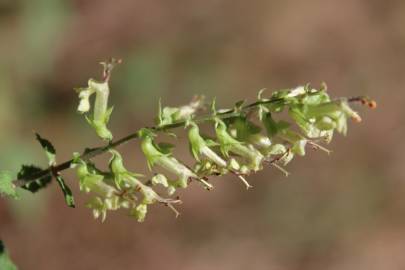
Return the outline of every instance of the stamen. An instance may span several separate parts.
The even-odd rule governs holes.
[[[211,190],[213,189],[213,186],[205,180],[201,178],[197,178],[196,180],[202,183],[206,189],[210,191]]]
[[[271,165],[278,169],[283,173],[284,173],[284,174],[287,178],[290,174],[288,171],[276,163],[271,163]]]
[[[175,217],[178,218],[180,216],[180,212],[170,203],[166,204],[166,206],[167,206],[175,213]]]
[[[247,191],[248,190],[251,188],[253,188],[253,186],[249,184],[249,183],[243,176],[239,175],[238,176],[238,177],[246,187]]]
[[[323,151],[327,153],[329,155],[332,151],[312,141],[308,141],[308,143],[312,146],[313,146],[314,149],[318,149]]]

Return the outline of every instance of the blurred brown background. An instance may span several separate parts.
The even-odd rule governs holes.
[[[98,77],[100,73],[98,62],[111,56],[123,58],[124,62],[112,75],[112,103],[116,105],[110,126],[117,138],[151,123],[156,113],[159,96],[168,106],[186,103],[195,93],[217,98],[224,108],[243,98],[254,99],[260,88],[276,89],[310,83],[317,87],[324,80],[333,96],[369,95],[378,100],[379,108],[374,112],[361,108],[364,121],[359,125],[351,124],[348,138],[337,136],[330,147],[335,152],[330,156],[311,150],[305,159],[297,158],[288,168],[293,174],[287,179],[271,167],[249,179],[255,188],[247,193],[237,180],[227,177],[215,180],[216,190],[205,193],[197,184],[182,193],[181,217],[177,220],[165,207],[152,207],[145,223],[139,224],[121,212],[110,214],[104,224],[94,220],[90,211],[83,206],[87,196],[79,193],[75,176],[72,172],[65,174],[76,195],[77,209],[67,208],[56,184],[35,196],[25,193],[21,201],[0,200],[0,235],[20,269],[197,269],[405,269],[405,236],[404,131],[405,39],[405,2],[398,0],[305,1],[275,0],[268,1],[216,0],[141,1],[133,0],[0,0],[0,169],[18,170],[20,163],[36,161],[46,163],[44,156],[31,131],[35,129],[57,146],[59,162],[69,159],[74,151],[99,144],[93,132],[76,112],[77,96],[72,87],[85,86],[89,77]],[[142,172],[146,167],[135,142],[123,148],[128,166]]]

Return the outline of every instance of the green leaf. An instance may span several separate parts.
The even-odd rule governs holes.
[[[30,182],[25,185],[21,188],[28,190],[33,193],[34,193],[43,188],[44,188],[51,182],[52,178],[50,174],[46,175],[33,181],[28,181]],[[17,176],[18,179],[25,179],[28,177],[40,172],[43,170],[39,167],[32,165],[23,165],[20,170]]]
[[[334,120],[331,117],[325,116],[318,118],[315,123],[317,128],[323,131],[328,130],[332,130],[336,128],[336,124]]]
[[[270,113],[263,114],[262,121],[266,129],[267,133],[270,138],[275,137],[273,136],[277,135],[278,131],[277,123],[274,121]]]
[[[56,180],[58,183],[63,192],[66,204],[70,207],[75,208],[75,204],[73,195],[70,188],[67,186],[64,180],[61,175],[56,175]]]
[[[271,138],[281,133],[290,127],[290,125],[288,122],[281,120],[277,122],[273,119],[271,113],[265,113],[262,118],[262,122],[265,127],[266,130],[269,137]]]
[[[237,155],[249,161],[248,165],[251,170],[257,171],[261,169],[261,165],[264,157],[257,149],[250,145],[248,146],[237,140],[230,135],[227,130],[227,127],[223,121],[219,119],[216,119],[216,126],[215,130],[218,142],[220,143],[220,148],[222,153],[225,157],[229,157],[229,152]]]
[[[50,165],[54,165],[56,162],[56,158],[55,160],[56,155],[56,151],[54,147],[50,141],[42,137],[37,133],[35,133],[36,137],[36,138],[41,145],[42,147],[45,151],[48,158],[49,164]]]
[[[111,115],[114,109],[114,106],[110,106],[112,107],[108,108],[104,116],[105,117],[104,122],[107,123],[108,123],[111,117]]]
[[[236,101],[234,108],[235,112],[240,112],[242,110],[244,103],[245,105],[246,100],[241,100],[237,102]]]
[[[13,263],[8,255],[5,247],[3,243],[4,242],[0,240],[0,269],[3,270],[17,270],[17,268],[15,264]]]
[[[272,112],[282,112],[285,106],[285,102],[284,100],[281,100],[273,102],[269,104],[268,104],[264,107],[268,108],[266,109]]]
[[[318,91],[318,92],[311,94],[308,95],[303,98],[302,99],[302,103],[306,105],[310,105],[314,106],[331,101],[328,95],[325,91]]]
[[[14,177],[12,173],[7,171],[0,171],[0,195],[5,196],[7,196],[16,199],[18,198],[18,195],[16,191],[16,188],[12,182],[13,182]]]
[[[232,118],[231,127],[235,128],[236,132],[236,139],[243,141],[247,141],[248,140],[250,136],[260,133],[261,129],[261,128],[250,121],[245,117],[237,117],[233,119]]]
[[[204,137],[206,136],[201,136],[206,139],[205,140],[207,146],[210,147],[216,147],[220,145],[220,144],[214,141],[214,140],[210,138],[206,138]]]
[[[98,136],[104,140],[111,141],[113,138],[113,136],[110,130],[108,129],[106,124],[104,120],[102,121],[92,120],[90,117],[86,116],[85,117],[85,118],[89,125],[91,125],[95,131]],[[109,116],[108,115],[105,119],[109,118]]]
[[[158,143],[157,146],[158,150],[165,154],[171,154],[172,151],[175,147],[175,145],[170,143],[160,142],[162,143]]]

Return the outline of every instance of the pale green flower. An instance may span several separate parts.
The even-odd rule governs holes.
[[[199,178],[192,170],[185,165],[180,162],[164,150],[166,149],[160,149],[160,147],[154,143],[152,133],[148,130],[144,129],[140,131],[140,135],[142,139],[141,146],[143,152],[147,160],[149,168],[151,168],[156,165],[161,167],[172,173],[178,177],[178,179],[176,182],[179,187],[185,188],[188,184],[188,180],[194,179],[198,181],[203,184],[206,189],[211,189],[214,187],[203,179]]]
[[[227,131],[227,127],[224,122],[219,119],[216,119],[216,126],[215,128],[216,136],[220,145],[221,150],[223,154],[227,157],[229,156],[229,152],[233,153],[240,156],[248,161],[248,166],[251,170],[256,171],[260,170],[262,167],[262,163],[265,157],[256,149],[250,145],[246,145],[232,137]]]
[[[89,112],[91,108],[90,101],[90,97],[94,94],[96,95],[94,103],[93,113],[92,117],[86,116],[86,119],[90,125],[94,128],[98,136],[106,140],[112,140],[112,133],[108,130],[107,125],[113,108],[108,108],[109,88],[108,82],[99,82],[95,80],[91,79],[88,82],[88,88],[82,88],[76,89],[79,93],[80,102],[77,110],[81,113],[85,113]]]
[[[188,104],[183,106],[177,107],[165,107],[162,109],[160,101],[159,104],[158,126],[168,125],[176,122],[186,120],[188,119],[204,106],[204,96],[195,96],[192,101]]]
[[[221,167],[227,167],[227,162],[208,146],[207,143],[201,135],[200,135],[198,126],[195,123],[191,122],[189,123],[190,127],[188,134],[188,135],[190,146],[191,151],[194,157],[197,161],[200,161],[200,156],[201,156],[209,160],[210,160],[216,164]]]

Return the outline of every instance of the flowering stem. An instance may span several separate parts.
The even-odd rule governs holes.
[[[240,116],[242,111],[247,112],[250,110],[259,106],[276,102],[284,101],[284,98],[271,98],[273,99],[260,100],[241,107],[239,112],[235,112],[235,109],[231,109],[219,112],[215,115],[209,114],[192,120],[196,123],[204,123],[213,121],[215,119],[220,119],[224,120]],[[119,146],[125,144],[129,141],[140,138],[139,130],[115,141],[111,142],[107,145],[95,148],[87,149],[84,152],[80,157],[83,160],[88,160],[93,158]],[[73,159],[72,159],[59,164],[37,172],[19,179],[14,180],[13,184],[18,187],[21,187],[44,176],[54,173],[58,173],[72,167]],[[181,121],[160,126],[155,126],[148,129],[156,132],[169,130],[181,127],[184,127],[187,121]],[[374,103],[370,101],[367,97],[361,96],[360,96],[347,99],[348,102],[359,102],[363,104],[367,104],[368,106],[373,107]]]

